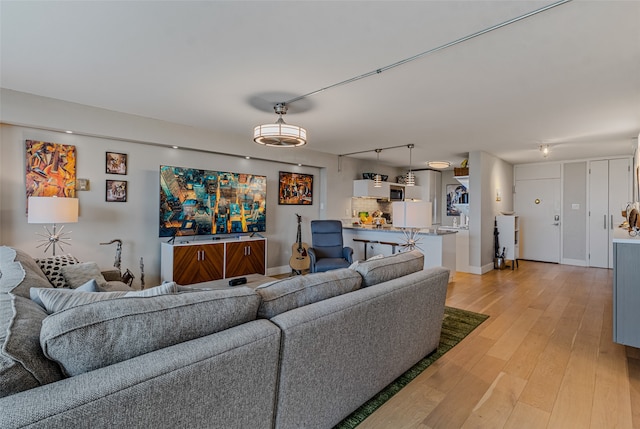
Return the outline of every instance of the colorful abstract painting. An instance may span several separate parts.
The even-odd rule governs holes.
[[[160,237],[238,233],[251,232],[263,232],[266,228],[266,195],[267,181],[266,176],[249,174],[224,172],[168,166],[160,166],[160,224],[159,233]]]
[[[76,146],[39,141],[26,140],[26,197],[36,196],[50,197],[54,196],[63,197],[75,197],[76,177]]]

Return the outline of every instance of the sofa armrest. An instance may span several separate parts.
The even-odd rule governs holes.
[[[112,281],[121,281],[121,271],[116,268],[112,268],[114,269],[102,270],[101,272],[103,276],[107,282]]]
[[[0,399],[0,427],[5,429],[29,426],[33,428],[67,428],[88,427],[94,428],[137,427],[171,428],[180,427],[210,427],[213,421],[220,427],[271,428],[274,411],[275,392],[278,370],[279,330],[267,320],[256,320],[208,336],[185,342],[140,356],[106,367]]]

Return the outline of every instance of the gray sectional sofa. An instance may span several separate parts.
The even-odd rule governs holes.
[[[331,428],[435,348],[439,343],[449,271],[443,268],[423,270],[423,255],[419,252],[409,252],[357,264],[351,268],[288,278],[262,285],[254,290],[243,286],[217,291],[179,287],[179,292],[154,296],[117,297],[73,306],[50,314],[28,297],[30,287],[47,287],[46,278],[26,253],[0,247],[0,326],[3,345],[0,357],[0,427],[5,428],[148,428]],[[77,300],[91,292],[73,292]]]

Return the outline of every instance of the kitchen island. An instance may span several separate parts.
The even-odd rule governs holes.
[[[614,230],[613,247],[614,270],[613,279],[613,340],[617,343],[640,348],[640,331],[638,327],[640,323],[640,284],[638,280],[640,276],[640,237],[631,237],[626,229],[619,228]]]
[[[380,228],[368,225],[347,225],[342,227],[344,245],[354,248],[353,260],[363,260],[379,254],[386,256],[405,250],[402,244],[406,242],[403,229],[387,226]],[[417,251],[421,251],[425,256],[424,261],[424,268],[443,266],[450,269],[450,282],[456,271],[456,246],[455,231],[444,231],[432,229],[425,229],[420,231]]]

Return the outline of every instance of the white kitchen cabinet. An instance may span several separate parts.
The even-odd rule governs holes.
[[[405,192],[404,199],[407,200],[423,200],[427,201],[429,200],[425,200],[422,186],[415,185],[413,186],[408,186],[404,185]]]
[[[520,233],[519,216],[511,215],[498,215],[496,218],[498,232],[499,250],[501,254],[504,247],[504,259],[512,261],[511,269],[514,269],[514,266],[517,265],[517,261],[520,257]]]
[[[372,180],[354,180],[353,185],[353,197],[372,198],[389,199],[390,195],[390,182],[381,182],[381,187],[375,187],[375,182]]]
[[[435,226],[441,224],[441,214],[442,210],[441,206],[442,202],[441,177],[442,175],[440,171],[427,170],[414,171],[416,179],[416,183],[421,186],[415,186],[416,189],[412,192],[416,192],[419,196],[414,198],[419,199],[424,201],[428,201],[432,203],[432,222]],[[412,187],[405,187],[408,196],[408,190]],[[405,198],[409,198],[407,195]]]

